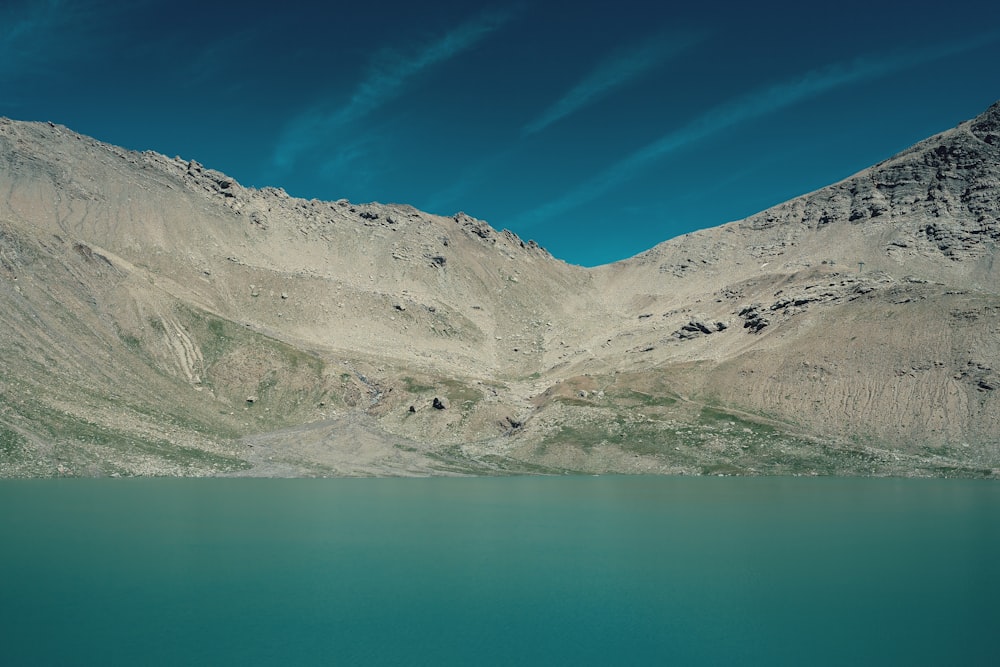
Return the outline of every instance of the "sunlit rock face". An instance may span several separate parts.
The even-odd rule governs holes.
[[[1000,104],[983,114],[838,183],[747,218],[669,240],[629,260],[591,269],[565,264],[534,243],[467,215],[435,216],[407,206],[297,200],[278,188],[253,189],[191,160],[127,151],[49,124],[0,121],[0,475],[406,475],[547,472],[869,474],[996,476],[1000,467],[1000,276],[994,262],[1000,227]]]

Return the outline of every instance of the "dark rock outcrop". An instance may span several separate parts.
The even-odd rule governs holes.
[[[745,307],[739,311],[738,315],[744,319],[744,328],[749,330],[753,333],[758,333],[770,324],[770,321],[761,313],[759,305],[754,304]]]
[[[681,340],[685,340],[697,337],[703,335],[709,335],[726,330],[728,326],[726,323],[719,321],[709,324],[699,319],[693,319],[672,334],[672,336]]]

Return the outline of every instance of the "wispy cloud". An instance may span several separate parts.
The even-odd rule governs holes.
[[[466,51],[509,22],[515,16],[510,12],[488,12],[480,15],[458,26],[439,39],[425,46],[415,54],[407,57],[383,58],[384,62],[374,67],[366,79],[361,82],[344,105],[331,111],[325,104],[307,110],[292,120],[285,129],[273,156],[274,165],[280,169],[288,169],[307,151],[314,146],[330,141],[345,127],[363,118],[400,95],[411,80],[428,68],[448,60]]]
[[[603,61],[590,73],[535,119],[523,128],[522,134],[527,135],[539,132],[556,122],[603,98],[614,89],[633,82],[658,65],[700,41],[701,35],[679,35],[659,34],[626,52],[617,54]]]
[[[510,223],[521,230],[592,201],[632,178],[641,170],[663,156],[715,135],[736,125],[780,110],[802,101],[813,98],[836,89],[876,79],[930,62],[972,50],[1000,39],[1000,33],[990,33],[956,43],[943,44],[923,49],[870,58],[861,58],[809,72],[800,78],[761,89],[709,111],[687,125],[652,142],[560,197],[523,214]]]
[[[357,134],[350,139],[338,143],[337,149],[329,153],[313,168],[324,180],[340,182],[344,187],[367,186],[373,184],[380,173],[382,167],[387,161],[385,147],[380,141],[381,134],[376,131]]]
[[[41,2],[12,3],[0,11],[0,77],[4,78],[23,71],[29,64],[33,64],[51,45],[51,34],[60,24],[61,0],[49,0]]]
[[[542,130],[563,118],[612,93],[614,89],[636,80],[658,65],[702,40],[703,35],[692,33],[683,35],[661,32],[627,51],[620,52],[604,60],[587,76],[533,121],[520,130],[522,139]],[[450,181],[450,185],[426,199],[422,206],[428,210],[443,212],[449,206],[458,205],[469,190],[481,185],[500,164],[508,167],[522,144],[515,141],[504,149],[473,164],[464,164],[460,175]]]
[[[449,207],[462,207],[468,193],[493,177],[498,168],[511,169],[516,167],[511,165],[512,160],[518,153],[518,146],[515,142],[506,148],[495,153],[480,158],[476,161],[462,163],[461,172],[453,178],[448,179],[449,185],[443,189],[426,197],[423,201],[419,202],[419,207],[431,212],[445,214],[457,210]]]
[[[122,31],[116,28],[119,17],[127,12],[142,12],[147,0],[137,0],[127,3],[121,3],[114,0],[14,0],[0,3],[0,83],[9,84],[20,79],[45,77],[68,64],[75,65],[82,61],[99,59],[107,42]],[[2,101],[9,103],[9,98]]]
[[[178,40],[175,45],[168,42],[156,45],[156,49],[171,49],[178,53],[189,53],[186,61],[179,58],[172,73],[178,86],[189,89],[208,84],[216,86],[225,78],[227,91],[231,93],[251,85],[247,80],[226,75],[227,69],[246,59],[246,53],[256,47],[273,26],[255,23],[251,26],[240,27],[211,41],[197,43],[193,48]],[[188,37],[179,33],[176,37]]]

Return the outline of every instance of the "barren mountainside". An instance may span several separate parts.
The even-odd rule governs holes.
[[[1000,476],[1000,270],[994,264],[1000,239],[1000,102],[981,115],[838,183],[742,220],[672,239],[628,260],[592,269],[565,264],[535,244],[461,213],[443,218],[407,206],[298,200],[275,188],[251,189],[193,161],[119,149],[56,125],[0,119],[0,476],[103,475],[393,475],[600,472],[699,474],[835,474]]]

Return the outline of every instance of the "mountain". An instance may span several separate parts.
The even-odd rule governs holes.
[[[251,189],[193,161],[119,149],[52,124],[0,121],[0,476],[103,475],[398,475],[600,472],[699,474],[835,474],[999,477],[1000,459],[1000,270],[994,265],[1000,233],[1000,102],[981,115],[838,183],[742,220],[672,239],[628,260],[592,269],[565,264],[535,244],[461,213],[443,218],[407,206],[295,199],[278,188]]]

